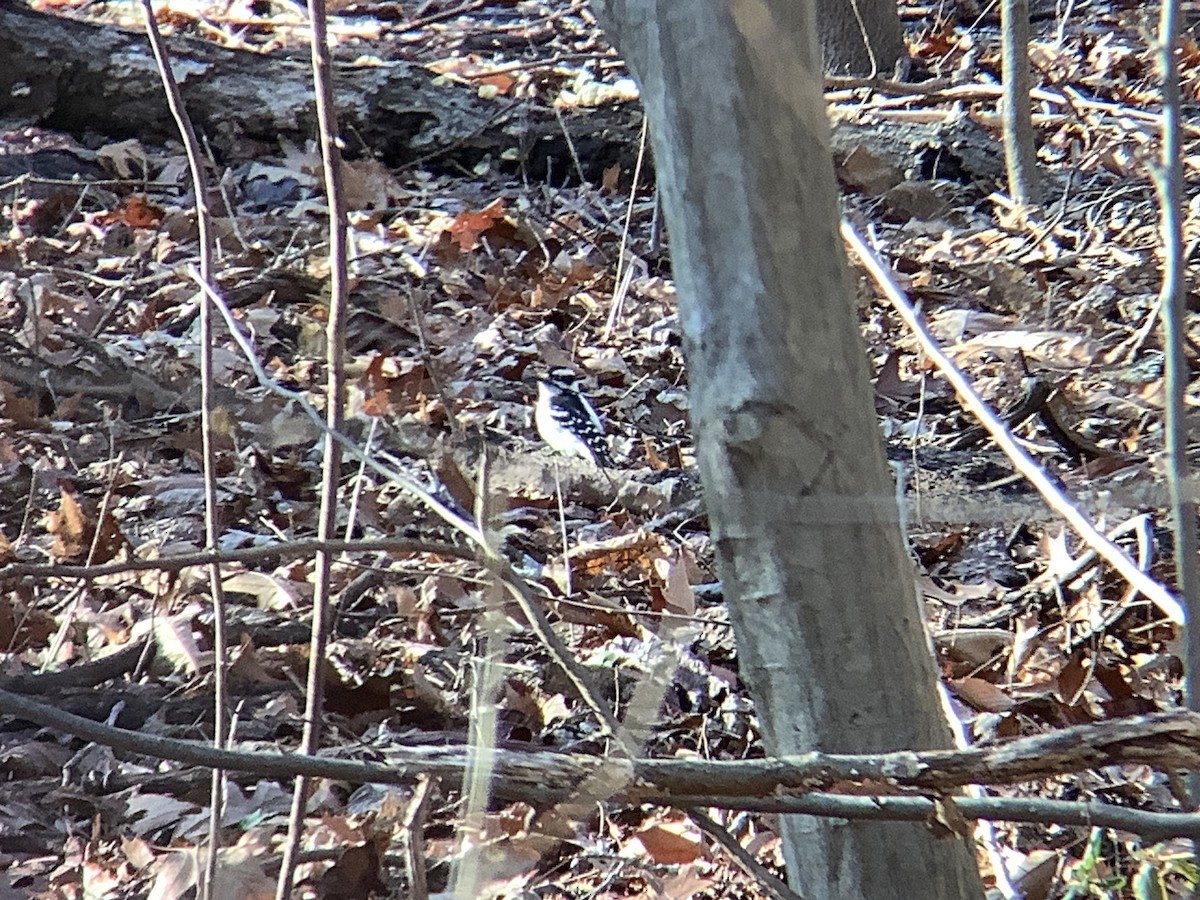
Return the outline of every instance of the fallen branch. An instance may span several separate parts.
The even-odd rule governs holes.
[[[847,818],[895,820],[924,819],[936,812],[937,804],[951,802],[968,818],[1108,826],[1160,839],[1170,836],[1200,836],[1200,814],[1132,810],[1099,804],[1017,799],[947,797],[965,784],[999,785],[1048,778],[1115,764],[1142,764],[1170,770],[1200,767],[1200,714],[1179,711],[1078,726],[994,746],[958,750],[857,755],[811,753],[782,759],[724,761],[627,759],[509,750],[487,750],[494,773],[491,789],[495,798],[547,806],[570,799],[581,784],[598,777],[624,785],[610,798],[618,803],[791,812]],[[377,763],[294,754],[217,750],[205,743],[167,738],[111,727],[7,691],[0,691],[0,712],[119,750],[187,764],[283,779],[301,775],[362,783],[405,784],[423,776],[458,781],[468,763],[468,747],[394,747]]]
[[[321,541],[314,539],[286,541],[245,548],[172,554],[154,559],[137,559],[93,565],[77,565],[30,563],[13,563],[0,567],[0,582],[21,577],[48,578],[55,577],[92,581],[112,575],[149,571],[176,572],[188,568],[217,564],[259,562],[276,558],[301,558],[322,550],[345,553],[377,553],[382,552],[411,555],[429,555],[468,560],[476,559],[476,553],[468,547],[419,539],[380,537],[368,539]]]

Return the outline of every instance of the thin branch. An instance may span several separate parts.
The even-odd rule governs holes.
[[[349,288],[346,200],[342,188],[342,164],[332,82],[332,63],[326,28],[325,0],[309,0],[311,59],[318,128],[329,215],[329,240],[330,296],[326,338],[326,430],[323,447],[321,498],[318,520],[318,540],[324,542],[335,538],[343,448],[332,436],[342,431],[346,392],[345,337]],[[306,690],[306,702],[301,752],[314,755],[320,744],[324,703],[325,659],[332,619],[331,578],[335,555],[324,547],[316,553],[314,577],[315,584]],[[280,900],[287,900],[291,895],[297,857],[299,853],[309,792],[308,779],[299,776],[295,783],[276,896]]]
[[[404,847],[404,863],[408,878],[408,900],[428,900],[429,895],[426,869],[427,863],[424,836],[424,830],[433,783],[428,777],[421,777],[405,811],[402,822],[405,834]]]
[[[614,293],[603,333],[603,340],[609,340],[616,321],[621,317],[621,312],[631,279],[629,274],[632,270],[632,259],[626,260],[628,241],[640,176],[646,153],[648,134],[648,118],[643,116],[638,149],[626,211],[623,223],[617,257],[617,264],[613,279],[614,283]]]
[[[469,547],[418,539],[381,537],[369,539],[323,541],[316,539],[304,539],[230,550],[209,550],[167,555],[156,559],[139,559],[88,566],[78,565],[15,563],[0,567],[0,583],[16,578],[29,577],[41,579],[55,577],[91,581],[112,575],[150,571],[175,572],[188,568],[217,564],[258,562],[278,558],[297,558],[311,555],[322,549],[342,553],[376,553],[382,551],[415,555],[425,554],[474,561],[478,555]]]
[[[1197,565],[1196,506],[1185,491],[1188,478],[1186,400],[1190,372],[1183,345],[1187,336],[1183,228],[1184,203],[1181,127],[1182,105],[1176,50],[1179,41],[1181,12],[1179,0],[1163,0],[1161,15],[1158,54],[1162,78],[1163,109],[1162,114],[1161,162],[1153,174],[1160,200],[1160,222],[1163,245],[1163,275],[1159,298],[1165,358],[1164,385],[1166,476],[1171,508],[1177,588],[1194,622],[1200,619],[1200,572]],[[1200,709],[1200,645],[1186,627],[1180,630],[1181,652],[1185,662],[1185,699],[1190,710]],[[1200,786],[1193,778],[1192,793]]]
[[[439,372],[439,365],[434,359],[428,340],[424,312],[420,298],[417,292],[410,290],[405,290],[414,326],[418,339],[422,362],[436,393],[441,401],[453,440],[460,442],[465,441],[465,431],[459,418],[455,399],[446,388],[444,380]]]
[[[850,223],[843,221],[841,227],[843,237],[917,339],[924,351],[956,391],[963,405],[976,416],[1014,466],[1035,488],[1050,508],[1063,517],[1082,539],[1159,608],[1173,623],[1182,624],[1186,617],[1183,607],[1167,588],[1140,570],[1134,561],[1118,547],[1110,542],[1053,482],[1038,464],[1016,440],[1002,422],[975,391],[967,377],[945,353],[925,328],[917,314],[887,269]]]
[[[150,0],[141,0],[146,28],[171,114],[175,121],[185,148],[196,206],[199,247],[199,279],[205,285],[212,285],[214,243],[208,199],[208,183],[199,142],[183,101]],[[216,454],[214,418],[216,406],[213,357],[214,337],[212,303],[202,294],[200,301],[201,424],[206,548],[215,549],[218,543]],[[213,743],[217,749],[225,748],[228,738],[228,687],[225,667],[228,645],[225,599],[219,567],[214,563],[209,566],[209,583],[214,612],[213,643],[214,722]],[[209,837],[204,878],[201,885],[201,897],[210,898],[217,876],[220,841],[220,826],[223,819],[225,788],[223,773],[218,769],[213,772],[210,803]]]
[[[1029,55],[1030,25],[1030,0],[1001,0],[1001,25],[1004,93],[1001,106],[1005,160],[1009,192],[1014,200],[1023,207],[1040,203],[1035,140],[1030,102],[1032,83]]]
[[[483,614],[478,655],[473,658],[468,726],[469,731],[468,756],[461,783],[462,802],[460,806],[459,852],[451,867],[448,892],[454,897],[469,900],[479,896],[486,873],[486,854],[477,837],[483,831],[484,817],[489,804],[497,737],[497,706],[495,700],[501,693],[503,662],[512,630],[508,619],[501,611],[504,592],[496,577],[483,588],[482,596],[486,606]],[[485,445],[480,456],[475,494],[476,525],[480,532],[494,539],[494,519],[495,505],[490,486],[490,459]]]
[[[448,893],[459,900],[473,900],[481,895],[487,872],[486,845],[477,838],[484,830],[484,819],[491,796],[497,736],[498,707],[495,698],[502,694],[504,656],[510,632],[509,622],[499,611],[503,590],[494,582],[484,590],[484,599],[488,607],[484,612],[480,652],[472,661],[472,681],[468,726],[470,734],[461,784],[462,801],[458,821],[459,850],[452,865]]]
[[[144,640],[131,642],[121,649],[108,655],[56,671],[0,676],[0,689],[26,695],[58,693],[74,689],[92,688],[132,672],[146,653],[153,652],[156,647],[154,638],[150,637]]]
[[[743,805],[731,807],[729,801],[706,795],[680,796],[672,801],[689,805],[712,805],[718,801],[728,808],[737,808],[749,811],[799,814],[862,821],[903,821],[930,822],[942,815],[937,806],[951,802],[963,819],[1035,824],[1109,828],[1139,835],[1147,845],[1177,837],[1200,838],[1200,816],[1186,813],[1149,812],[1091,802],[1083,803],[1037,799],[977,798],[958,797],[936,801],[922,797],[876,796],[852,796],[815,793],[806,796],[750,799]]]
[[[955,86],[950,79],[939,79],[918,83],[901,82],[877,76],[872,77],[854,76],[825,76],[823,88],[827,91],[868,90],[886,95],[922,97],[937,99],[948,89]]]
[[[791,890],[788,886],[765,867],[734,838],[725,827],[699,809],[687,810],[688,816],[697,827],[720,845],[746,874],[753,878],[773,897],[783,900],[804,900],[799,894]]]

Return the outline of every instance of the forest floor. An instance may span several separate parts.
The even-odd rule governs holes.
[[[676,299],[652,171],[633,145],[625,161],[588,180],[578,158],[535,176],[504,154],[463,170],[433,160],[401,171],[350,159],[352,287],[347,343],[352,383],[349,432],[366,455],[382,458],[472,518],[480,460],[487,459],[491,524],[515,570],[533,586],[572,650],[625,715],[633,688],[669,671],[646,729],[646,756],[738,760],[762,756],[752,704],[739,680],[694,462]],[[212,615],[204,566],[155,568],[152,561],[204,547],[196,287],[185,269],[197,256],[193,200],[180,148],[25,130],[5,135],[8,156],[53,144],[104,167],[102,180],[15,178],[4,185],[0,272],[0,660],[0,685],[145,735],[211,739]],[[1156,577],[1173,581],[1162,486],[1163,355],[1156,325],[1161,275],[1152,164],[1160,103],[1145,7],[1090,1],[1034,20],[1035,111],[1046,203],[1037,213],[1016,213],[999,180],[954,153],[961,135],[998,160],[998,21],[969,4],[901,7],[917,69],[946,89],[905,94],[830,83],[845,212],[887,260],[943,345],[997,410],[1040,397],[1014,431],[1066,491]],[[857,295],[887,453],[904,471],[914,567],[954,708],[971,741],[982,742],[1176,707],[1181,684],[1175,625],[1080,546],[991,446],[865,275]],[[327,755],[379,760],[393,747],[461,747],[470,741],[472,690],[491,660],[496,742],[501,748],[604,753],[590,709],[580,704],[518,608],[495,596],[484,569],[445,550],[462,544],[454,530],[377,471],[348,464],[339,527],[353,541],[333,567],[336,614],[326,665]],[[462,784],[445,779],[394,786],[323,779],[310,802],[300,889],[315,897],[414,896],[405,859],[422,860],[436,895],[466,851],[486,848],[478,897],[758,897],[772,894],[683,811],[610,805],[564,824],[524,803],[492,803],[463,827]],[[239,749],[294,750],[300,730],[314,577],[310,539],[316,532],[322,437],[295,399],[267,389],[227,336],[216,345],[220,544],[235,647],[230,665]],[[0,724],[0,898],[179,898],[195,887],[208,825],[208,772],[9,719]],[[420,63],[452,89],[586,117],[593,107],[636,103],[636,90],[582,2],[332,3],[336,55],[346,62],[372,55]],[[217,284],[274,383],[322,406],[328,254],[319,158],[310,146],[221,167]],[[981,865],[992,886],[1001,859],[1020,897],[1185,895],[1183,842],[1148,843],[1104,829],[999,823]],[[271,897],[291,780],[230,776],[222,898]],[[608,426],[619,468],[610,475],[553,457],[532,430],[532,376],[559,364],[576,369]],[[167,31],[257,52],[307,52],[304,20],[285,3],[158,3]],[[1149,810],[1178,810],[1167,776],[1148,767],[1113,767],[997,791],[999,795],[1098,800]],[[710,817],[768,871],[782,872],[773,816],[709,810]],[[140,28],[136,4],[31,0],[30,7]],[[1200,92],[1200,47],[1189,36],[1181,57],[1190,124]],[[911,126],[927,137],[905,157],[888,157],[878,135]],[[1200,176],[1195,125],[1188,125],[1185,176]],[[120,657],[93,681],[60,677]],[[561,487],[570,565],[564,567],[557,492]]]

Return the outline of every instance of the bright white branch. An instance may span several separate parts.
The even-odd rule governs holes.
[[[973,413],[1014,466],[1035,488],[1050,508],[1061,516],[1088,546],[1108,562],[1134,587],[1155,604],[1171,622],[1182,625],[1186,618],[1182,604],[1167,588],[1140,569],[1125,552],[1106,538],[1067,496],[1063,494],[1035,460],[1020,445],[1005,425],[975,391],[965,374],[944,352],[922,323],[918,314],[883,264],[850,223],[842,221],[841,234],[897,312],[914,334],[926,354],[956,391],[963,405]]]

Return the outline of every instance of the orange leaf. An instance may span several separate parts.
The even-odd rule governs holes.
[[[497,95],[506,95],[517,80],[511,76],[504,73],[497,73],[474,78],[474,80],[477,84],[486,85],[492,87]]]
[[[108,225],[120,222],[134,228],[149,228],[156,227],[162,221],[164,214],[163,210],[151,204],[143,197],[136,195],[130,195],[121,202],[118,207],[100,218],[102,223]]]
[[[480,211],[463,210],[446,229],[462,251],[474,250],[478,245],[480,237],[504,216],[503,200],[498,199]]]

